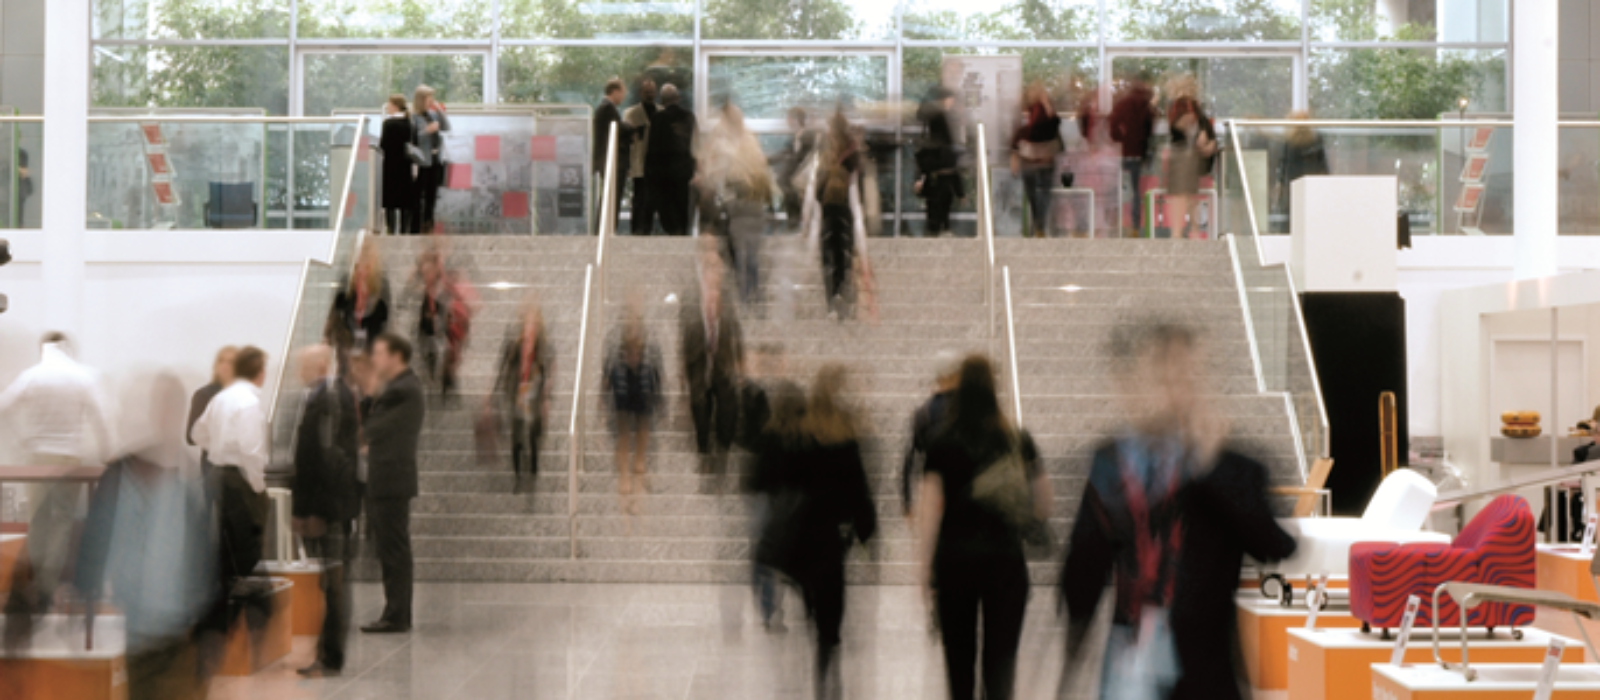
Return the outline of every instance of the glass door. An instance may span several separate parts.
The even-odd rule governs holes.
[[[833,50],[807,51],[735,50],[716,49],[703,52],[701,70],[697,71],[696,107],[704,130],[713,128],[724,105],[733,105],[742,112],[748,128],[757,135],[774,166],[774,177],[780,180],[793,172],[787,154],[793,147],[794,131],[788,120],[791,109],[805,112],[807,129],[825,130],[828,118],[841,109],[854,125],[863,129],[872,164],[864,174],[870,182],[865,193],[870,235],[893,235],[898,228],[901,155],[898,148],[899,120],[891,106],[899,99],[898,70],[892,70],[894,52],[886,50],[847,51]],[[774,205],[775,219],[788,224],[784,207]]]

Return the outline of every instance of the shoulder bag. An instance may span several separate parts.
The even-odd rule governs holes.
[[[1035,522],[1032,491],[1018,438],[1012,437],[1009,449],[974,478],[971,487],[971,498],[982,507],[1000,518],[1020,534],[1031,530]]]

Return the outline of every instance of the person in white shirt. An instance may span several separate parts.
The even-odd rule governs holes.
[[[72,359],[67,337],[57,331],[43,335],[40,362],[22,373],[0,396],[0,418],[13,427],[32,466],[77,466],[87,461],[96,463],[111,446],[107,422],[93,371]],[[47,611],[69,553],[75,507],[80,487],[77,483],[37,483],[23,490],[28,497],[31,513],[22,514],[29,519],[26,560],[17,563],[22,584],[14,587],[9,605],[20,605],[33,612]]]
[[[218,481],[214,492],[219,494],[221,534],[221,573],[231,586],[252,575],[262,556],[262,537],[269,503],[265,495],[265,469],[269,460],[268,425],[261,392],[265,376],[266,354],[258,348],[248,346],[239,350],[235,358],[233,383],[214,397],[191,430],[191,439],[208,453]]]

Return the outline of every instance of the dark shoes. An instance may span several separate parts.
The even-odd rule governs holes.
[[[302,668],[297,671],[300,675],[310,678],[322,678],[337,677],[342,675],[342,669],[326,665],[320,660],[307,667]]]
[[[380,620],[374,623],[361,627],[361,632],[369,634],[397,634],[408,633],[411,629],[410,625],[404,625],[384,620]]]

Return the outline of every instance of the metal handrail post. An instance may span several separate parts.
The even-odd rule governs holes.
[[[1013,309],[1009,266],[1005,266],[1003,270],[1008,350],[1008,365],[1011,383],[1011,389],[1014,411],[1015,423],[1020,427],[1023,422],[1023,416],[1020,398],[1020,381],[1018,372],[1014,314]]]
[[[576,526],[578,486],[578,473],[582,461],[586,441],[585,426],[582,420],[582,381],[589,323],[590,307],[596,266],[586,264],[583,301],[581,312],[579,342],[575,370],[575,379],[572,411],[569,422],[569,482],[568,486],[569,556],[573,561],[577,559],[576,538]]]

